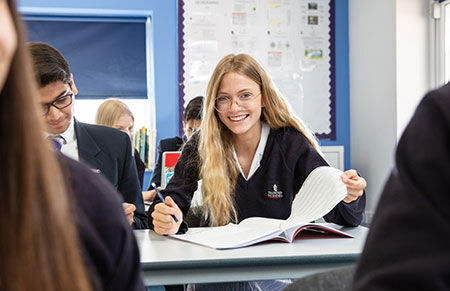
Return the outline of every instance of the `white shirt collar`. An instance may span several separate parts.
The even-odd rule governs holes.
[[[65,140],[68,143],[75,141],[76,141],[75,131],[74,126],[74,117],[72,117],[69,125],[65,132],[64,132],[60,134]]]
[[[65,141],[67,143],[70,141],[76,140],[75,132],[74,127],[74,117],[72,117],[69,125],[67,129],[63,133],[59,134],[53,134],[46,132],[46,136],[53,137],[57,136],[61,136]]]
[[[65,132],[59,134],[64,140],[65,141],[62,146],[61,148],[61,152],[67,156],[71,158],[79,161],[79,157],[77,141],[77,140],[74,127],[75,120],[74,122],[74,117],[72,117],[69,125]],[[47,135],[49,136],[53,136],[55,135],[49,134]]]
[[[259,167],[264,153],[265,148],[268,138],[270,132],[270,128],[268,124],[264,122],[261,122],[261,135],[259,143],[252,161],[251,167],[247,178],[245,176],[241,167],[239,163],[237,155],[234,148],[233,146],[233,155],[241,173],[244,178],[248,181],[254,174]]]

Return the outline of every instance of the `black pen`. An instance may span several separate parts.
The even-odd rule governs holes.
[[[163,196],[155,184],[156,183],[151,183],[152,187],[154,188],[160,199],[165,205],[167,205]],[[175,215],[172,215],[173,219],[174,217],[175,222],[178,222],[178,220]]]

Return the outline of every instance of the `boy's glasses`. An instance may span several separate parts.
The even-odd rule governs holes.
[[[47,115],[49,113],[50,109],[52,106],[58,109],[63,109],[67,107],[72,104],[73,94],[72,92],[65,95],[61,96],[57,98],[53,101],[49,103],[45,103],[41,104],[43,115]]]

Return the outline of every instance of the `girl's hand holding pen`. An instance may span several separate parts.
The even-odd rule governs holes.
[[[154,210],[151,215],[153,219],[154,231],[159,234],[164,235],[176,234],[182,221],[183,216],[181,211],[177,205],[171,197],[167,196],[165,199],[165,203],[159,203],[155,206]],[[175,216],[178,221],[174,221],[176,220],[172,217]]]
[[[151,183],[152,186],[156,192],[156,193],[161,201],[165,204],[166,204],[165,199],[161,193],[159,188],[154,184],[156,183]],[[173,215],[172,216],[176,223],[177,222],[178,222],[177,216]]]

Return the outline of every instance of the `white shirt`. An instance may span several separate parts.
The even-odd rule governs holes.
[[[270,132],[270,128],[268,124],[264,122],[261,122],[261,135],[259,143],[252,161],[251,167],[249,172],[248,177],[246,177],[239,163],[237,155],[233,146],[233,155],[241,173],[244,178],[244,179],[248,181],[253,175],[259,167],[264,153],[265,148],[268,138]]]
[[[68,128],[67,127],[66,131],[60,134],[64,139],[66,143],[63,143],[61,148],[61,152],[67,156],[75,160],[79,161],[79,156],[77,142],[74,126],[74,117],[72,117],[71,121]]]

